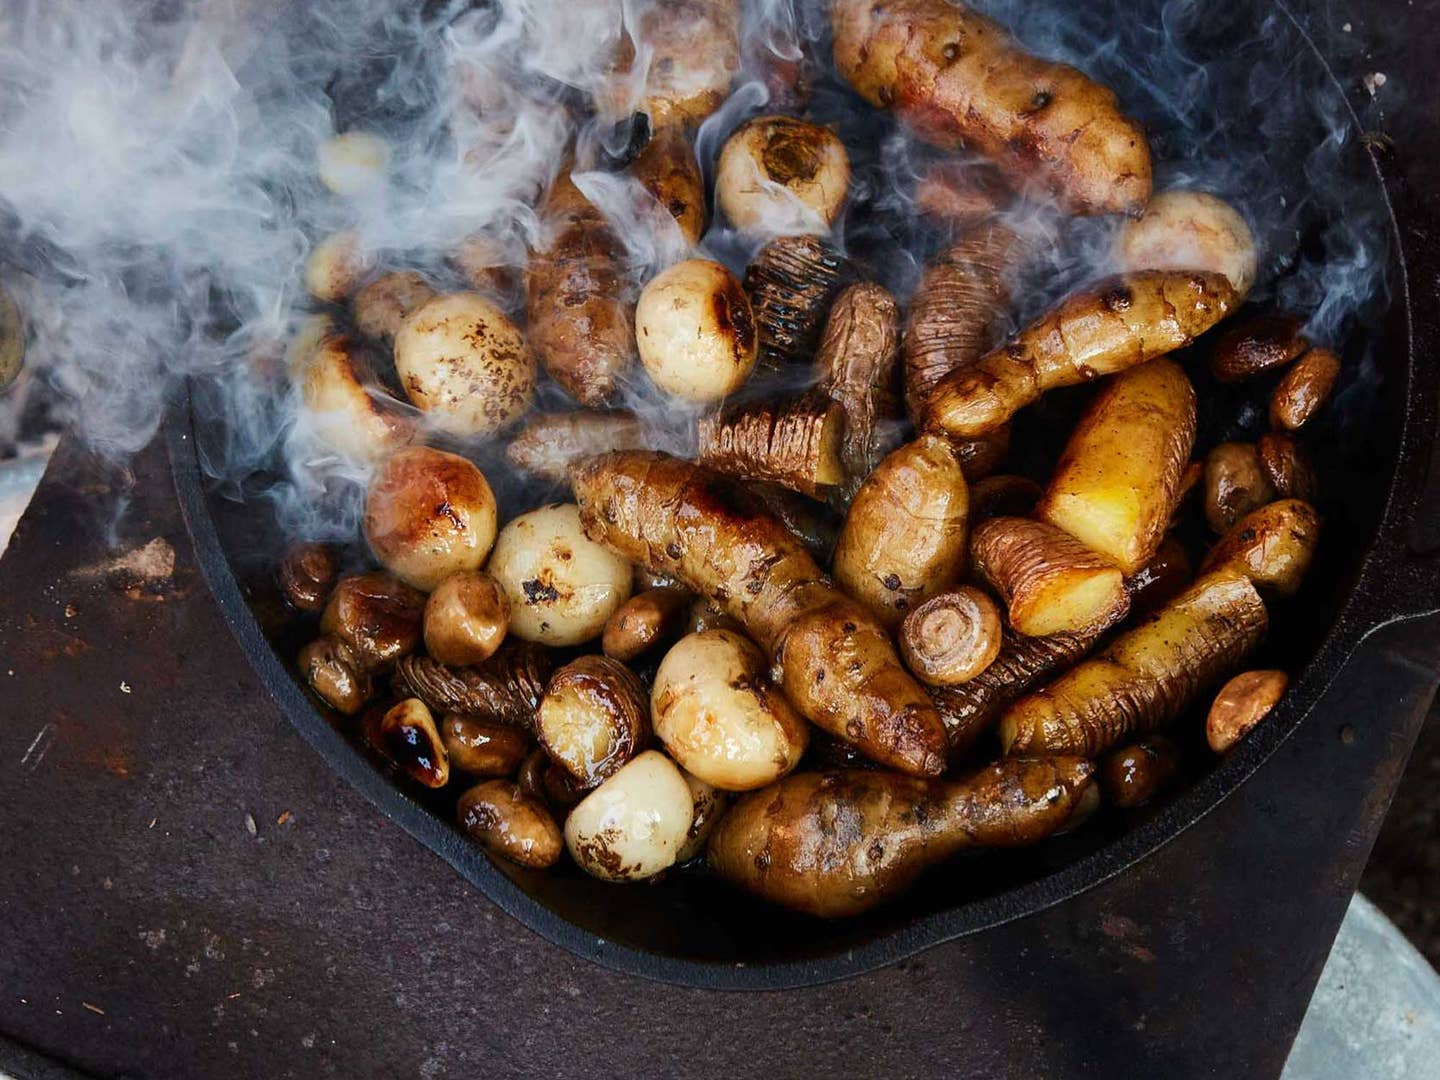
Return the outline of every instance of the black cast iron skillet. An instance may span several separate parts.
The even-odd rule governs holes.
[[[167,428],[177,490],[203,570],[227,619],[261,679],[300,734],[378,809],[449,863],[503,909],[549,940],[605,966],[665,981],[716,988],[781,988],[841,979],[903,958],[935,945],[1040,911],[1120,874],[1206,814],[1247,778],[1290,736],[1332,732],[1364,718],[1337,715],[1329,685],[1368,634],[1392,621],[1440,614],[1440,583],[1428,556],[1439,547],[1429,466],[1440,380],[1431,321],[1417,328],[1410,305],[1411,276],[1437,273],[1430,253],[1404,250],[1382,171],[1355,141],[1348,164],[1365,177],[1356,196],[1390,234],[1385,274],[1390,296],[1359,334],[1375,366],[1353,374],[1347,402],[1310,441],[1327,491],[1320,504],[1327,524],[1320,557],[1300,598],[1275,612],[1269,644],[1255,666],[1282,666],[1297,676],[1276,713],[1232,754],[1195,775],[1171,799],[1131,817],[1106,816],[1074,835],[1030,850],[958,860],[930,874],[904,900],[859,919],[827,923],[805,919],[750,901],[703,875],[677,872],[650,886],[615,887],[586,878],[575,869],[540,875],[492,861],[437,813],[382,775],[316,706],[262,630],[244,585],[263,569],[254,559],[254,511],[209,492],[197,460],[197,428],[188,409],[176,410]],[[1301,66],[1327,78],[1325,107],[1358,122],[1302,24],[1283,9],[1271,28],[1274,62]],[[1292,132],[1296,153],[1322,136],[1319,128]],[[1276,168],[1294,164],[1284,145],[1275,145]]]

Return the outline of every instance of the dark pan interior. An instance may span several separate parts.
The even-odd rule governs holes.
[[[863,918],[829,923],[797,917],[751,901],[697,871],[673,871],[652,884],[622,888],[594,881],[568,865],[543,875],[489,862],[449,824],[449,811],[412,789],[400,790],[366,756],[333,733],[342,727],[300,689],[291,661],[308,628],[288,621],[268,585],[276,539],[254,506],[209,492],[188,510],[201,552],[211,579],[224,606],[232,572],[249,611],[230,603],[226,612],[295,725],[388,814],[430,846],[511,912],[547,936],[593,959],[667,979],[723,985],[779,985],[838,977],[1035,910],[1103,879],[1183,829],[1209,806],[1196,804],[1194,794],[1218,767],[1243,775],[1258,765],[1259,745],[1219,763],[1205,752],[1188,755],[1196,770],[1164,800],[1134,813],[1105,812],[1078,833],[1029,850],[962,858],[928,875],[906,899]],[[1272,633],[1256,665],[1302,673],[1273,720],[1267,752],[1304,716],[1364,629],[1338,618],[1357,579],[1361,559],[1378,533],[1395,470],[1409,382],[1407,321],[1401,300],[1382,297],[1358,320],[1347,323],[1345,382],[1338,403],[1306,438],[1324,486],[1319,504],[1327,526],[1318,562],[1300,598],[1272,610]],[[1238,5],[1187,37],[1187,47],[1217,85],[1259,63],[1285,66],[1332,97],[1304,113],[1314,121],[1275,132],[1244,111],[1264,106],[1232,96],[1223,102],[1234,126],[1252,124],[1266,143],[1281,185],[1303,193],[1308,180],[1296,167],[1327,134],[1327,118],[1347,114],[1340,88],[1324,79],[1323,62],[1289,18]],[[1376,249],[1385,253],[1373,272],[1399,282],[1399,258],[1382,185],[1361,143],[1352,139],[1336,157],[1355,178],[1322,213],[1377,223]],[[1191,365],[1206,404],[1201,438],[1253,437],[1263,430],[1263,415],[1204,383],[1199,364]],[[1086,391],[1063,396],[1023,426],[1016,439],[1049,450]],[[194,442],[175,442],[182,498],[195,471]],[[1159,18],[1157,4],[1124,5],[1125,18],[1142,26]],[[1302,230],[1289,241],[1299,250],[1326,243],[1319,220],[1313,233]],[[1176,727],[1199,736],[1200,722],[1192,716]],[[257,624],[274,643],[273,652],[255,631]],[[204,444],[206,424],[193,429]],[[1139,76],[1121,71],[1116,82]]]

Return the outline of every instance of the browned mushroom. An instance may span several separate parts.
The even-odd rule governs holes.
[[[277,576],[281,590],[289,604],[298,610],[306,612],[319,612],[323,610],[338,577],[338,562],[335,550],[329,545],[317,543],[293,545],[283,556],[277,570]]]
[[[560,829],[543,803],[523,792],[518,785],[504,780],[488,780],[469,789],[461,796],[457,805],[457,819],[467,834],[488,850],[522,866],[537,869],[549,868],[558,861],[563,844]]]
[[[341,578],[333,591],[322,615],[320,625],[322,634],[331,635],[345,643],[364,671],[381,671],[415,650],[419,643],[425,598],[423,594],[388,574],[371,572]]]
[[[505,638],[510,616],[510,605],[506,593],[492,577],[480,571],[462,571],[445,579],[427,599],[424,615],[424,639],[428,653],[441,663],[463,666],[481,663],[494,654]]]

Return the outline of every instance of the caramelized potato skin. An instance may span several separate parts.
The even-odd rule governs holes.
[[[1001,720],[1000,737],[1007,754],[1077,753],[1092,758],[1131,735],[1149,731],[1178,715],[1201,691],[1241,663],[1261,640],[1268,624],[1267,608],[1245,575],[1223,570],[1201,578],[1187,591],[1112,642],[1102,653],[1085,661],[1048,686],[1014,703]]]
[[[1155,554],[1178,505],[1180,481],[1194,447],[1197,417],[1195,393],[1181,366],[1163,357],[1119,375],[1107,385],[1084,414],[1071,437],[1036,510],[1037,517],[1070,533],[1096,552],[1114,561],[1127,576],[1136,573]]]
[[[856,915],[900,895],[924,869],[970,847],[1008,847],[1036,842],[1066,827],[1090,788],[1091,764],[1074,756],[1039,759],[1010,759],[991,765],[966,780],[929,782],[882,771],[856,770],[796,774],[738,800],[717,825],[708,846],[708,865],[725,879],[762,898],[811,915],[829,918]]]
[[[931,435],[922,435],[888,455],[864,481],[852,501],[836,548],[833,573],[847,593],[861,602],[887,627],[893,628],[919,603],[954,584],[962,570],[967,535],[968,489],[959,460],[947,439]]]
[[[1237,303],[1236,291],[1224,275],[1199,272],[1145,271],[1107,279],[1071,297],[970,366],[948,374],[931,392],[924,424],[957,437],[972,438],[993,431],[1048,390],[1077,384],[1140,365],[1187,345],[1226,316]]]
[[[975,531],[971,552],[972,568],[977,577],[991,586],[1007,606],[1009,622],[1019,633],[1038,636],[1069,632],[1083,633],[1098,626],[1111,625],[1128,611],[1129,599],[1119,567],[1065,532],[1046,523],[1023,518],[999,517],[982,522]]]
[[[937,775],[944,768],[945,736],[938,717],[921,687],[904,669],[885,629],[871,614],[838,590],[825,576],[804,546],[770,515],[743,506],[723,478],[703,468],[661,454],[628,451],[590,459],[572,469],[572,483],[588,535],[634,562],[673,576],[687,586],[718,601],[770,655],[781,670],[780,685],[793,704],[811,722],[855,744],[876,760],[917,775]]]
[[[856,90],[876,107],[892,107],[924,141],[948,149],[966,146],[993,160],[1016,188],[1040,184],[1074,212],[1140,214],[1150,199],[1152,184],[1150,149],[1142,128],[1121,112],[1115,95],[1073,68],[1029,55],[995,22],[948,0],[838,0],[831,8],[835,65]]]

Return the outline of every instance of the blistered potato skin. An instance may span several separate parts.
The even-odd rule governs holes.
[[[1245,575],[1224,569],[1201,578],[1191,588],[1112,642],[1109,647],[1041,690],[1014,703],[1000,721],[1000,737],[1007,754],[1079,754],[1092,758],[1132,735],[1147,732],[1176,717],[1205,688],[1240,665],[1262,637],[1269,623],[1265,605]]]
[[[737,500],[723,478],[709,470],[657,453],[623,451],[590,459],[572,468],[572,484],[587,534],[632,561],[676,578],[688,587],[714,598],[773,658],[782,670],[781,687],[802,715],[820,727],[856,745],[869,756],[904,772],[936,776],[944,767],[945,739],[942,725],[922,687],[904,669],[886,630],[877,620],[828,580],[802,543],[772,517]]]
[[[601,212],[582,194],[565,171],[556,179],[540,208],[544,238],[532,256],[527,273],[527,331],[531,347],[553,379],[584,406],[601,407],[618,392],[620,381],[635,359],[632,295],[622,267],[622,246]]]
[[[1075,294],[971,366],[946,376],[933,390],[925,418],[926,425],[958,437],[974,437],[995,430],[1021,408],[1035,402],[1047,390],[1081,383],[1139,365],[1189,344],[1232,310],[1237,297],[1229,280],[1219,273],[1147,271],[1107,279]]]
[[[1127,576],[1139,570],[1156,551],[1177,506],[1180,480],[1193,450],[1196,427],[1196,395],[1181,366],[1163,357],[1117,376],[1087,410],[1072,435],[1035,514],[1067,532],[1119,565]]]
[[[967,534],[968,490],[959,460],[947,440],[934,435],[922,435],[888,455],[862,484],[851,503],[836,549],[833,574],[847,593],[867,606],[884,625],[893,628],[919,603],[954,584],[962,570]]]
[[[708,845],[707,864],[723,878],[766,900],[812,915],[829,918],[856,915],[900,895],[924,869],[970,847],[1004,847],[1036,843],[1066,826],[1090,785],[1091,764],[1073,756],[1038,759],[1011,759],[993,764],[966,780],[929,782],[882,771],[856,770],[798,773],[738,800],[716,826]]]
[[[996,23],[948,0],[836,0],[831,11],[836,66],[857,91],[876,107],[892,107],[923,140],[943,148],[967,147],[993,160],[1016,188],[1038,184],[1056,195],[1072,212],[1138,214],[1145,208],[1153,186],[1149,145],[1140,126],[1121,112],[1115,95],[1074,68],[1029,55]]]

